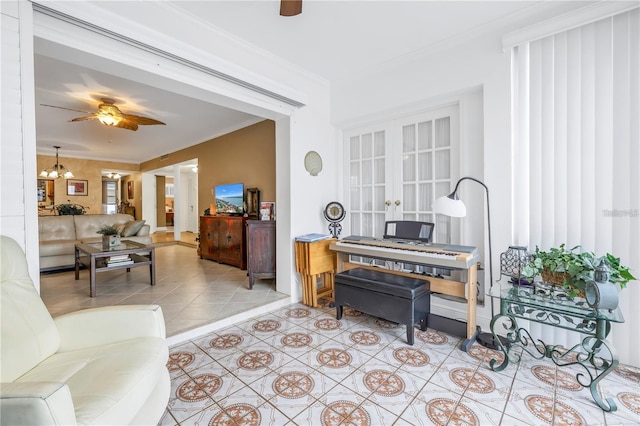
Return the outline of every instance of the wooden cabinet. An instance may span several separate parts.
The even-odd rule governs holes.
[[[252,289],[256,279],[261,278],[275,278],[276,266],[276,221],[247,220],[246,224],[247,228],[247,265],[249,276],[249,288]]]
[[[245,239],[246,235],[245,226],[246,219],[244,217],[226,216],[200,216],[200,257],[217,261],[239,267],[241,269],[246,269],[247,254],[246,250]]]

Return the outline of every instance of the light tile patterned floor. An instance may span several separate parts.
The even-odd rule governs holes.
[[[415,331],[415,345],[407,346],[404,327],[381,320],[347,309],[341,321],[335,320],[335,310],[326,306],[317,309],[295,304],[171,347],[169,367],[172,379],[171,397],[162,425],[385,425],[640,425],[640,370],[620,366],[599,384],[604,395],[613,399],[619,408],[615,413],[604,413],[594,402],[589,391],[578,384],[575,377],[578,371],[567,367],[560,369],[547,360],[536,360],[525,354],[520,365],[511,365],[501,372],[492,372],[487,361],[503,355],[475,344],[467,354],[458,350],[459,339],[433,330]]]

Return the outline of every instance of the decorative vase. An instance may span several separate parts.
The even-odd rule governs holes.
[[[121,239],[120,235],[103,235],[102,238],[102,245],[103,249],[110,249],[121,244]]]

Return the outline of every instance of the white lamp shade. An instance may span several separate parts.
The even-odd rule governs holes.
[[[462,217],[466,216],[466,206],[461,200],[457,199],[450,198],[450,196],[442,196],[435,200],[432,205],[432,209],[435,213],[439,214],[443,214],[452,217]]]

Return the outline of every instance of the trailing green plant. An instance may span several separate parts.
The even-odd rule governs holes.
[[[61,204],[54,206],[59,215],[82,215],[86,213],[86,207],[76,204],[67,203],[65,204]]]
[[[118,234],[118,230],[115,226],[111,225],[105,225],[97,231],[98,234],[107,235],[116,235]]]
[[[538,276],[548,277],[553,273],[562,277],[561,286],[566,289],[569,296],[573,297],[583,293],[587,282],[594,279],[594,273],[598,265],[602,262],[607,266],[610,272],[610,277],[609,281],[617,285],[622,289],[626,287],[629,281],[637,279],[630,273],[629,268],[620,264],[620,259],[608,253],[604,256],[597,256],[592,252],[579,252],[580,246],[576,246],[567,251],[564,243],[557,247],[553,247],[546,251],[542,251],[538,246],[530,261],[524,268],[522,273],[526,278],[532,280]]]

